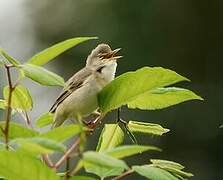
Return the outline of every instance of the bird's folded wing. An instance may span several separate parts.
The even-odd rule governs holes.
[[[54,113],[59,105],[67,98],[77,89],[81,87],[87,78],[91,75],[91,71],[87,70],[89,69],[84,68],[75,74],[67,81],[66,85],[63,90],[58,97],[55,102],[52,106],[49,111],[52,113]]]

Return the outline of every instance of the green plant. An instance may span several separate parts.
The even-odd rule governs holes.
[[[121,119],[121,106],[126,105],[131,109],[155,110],[165,108],[186,101],[195,99],[200,100],[203,99],[191,91],[186,89],[174,87],[166,87],[179,82],[189,80],[173,71],[159,67],[144,67],[136,71],[125,73],[119,76],[105,87],[98,95],[98,99],[100,110],[104,118],[111,110],[117,110],[117,117],[113,124],[105,124],[100,136],[96,150],[88,151],[83,150],[88,137],[95,129],[90,129],[81,124],[75,124],[63,126],[42,133],[32,126],[32,122],[27,114],[33,107],[32,98],[27,88],[22,85],[23,79],[28,78],[42,85],[49,86],[64,86],[64,82],[63,78],[56,74],[45,69],[42,66],[66,50],[88,40],[95,39],[94,37],[81,37],[67,40],[57,44],[45,50],[34,56],[24,64],[7,54],[4,50],[0,50],[0,53],[4,59],[0,61],[0,66],[6,70],[6,75],[9,85],[3,88],[3,99],[0,99],[0,109],[5,110],[5,118],[0,123],[0,176],[7,179],[20,179],[25,180],[31,179],[52,180],[64,178],[65,179],[81,179],[90,180],[95,178],[86,175],[80,176],[76,175],[80,169],[84,168],[86,172],[95,174],[102,179],[112,176],[116,180],[135,172],[151,180],[180,179],[184,179],[193,176],[192,174],[184,171],[184,165],[170,161],[155,159],[150,159],[151,163],[129,167],[122,159],[126,157],[147,151],[161,151],[161,149],[153,146],[143,145],[138,145],[134,133],[141,133],[160,136],[170,130],[157,124],[135,121],[128,121]],[[36,121],[36,127],[41,128],[52,123],[53,114],[47,113],[40,116]],[[14,117],[11,116],[16,113],[20,114],[25,120],[26,126],[13,122]],[[55,164],[50,160],[49,155],[55,152],[63,153],[61,157]],[[12,82],[11,73],[12,68],[16,69],[18,74],[18,78],[16,82]],[[126,133],[134,143],[131,145],[122,145]],[[66,147],[64,142],[75,136],[74,142],[70,147]],[[80,159],[75,167],[71,167],[69,161],[73,158]],[[57,171],[66,161],[66,170],[63,174]]]

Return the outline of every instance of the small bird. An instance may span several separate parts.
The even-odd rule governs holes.
[[[54,118],[52,128],[58,127],[63,124],[65,120],[69,118],[73,118],[77,120],[87,116],[94,112],[98,109],[98,101],[97,96],[104,86],[114,79],[117,65],[117,60],[123,56],[117,56],[118,50],[119,52],[121,48],[116,49],[112,50],[109,45],[105,44],[99,44],[96,48],[92,50],[86,61],[86,66],[82,69],[76,73],[67,81],[65,86],[63,90],[58,97],[53,105],[50,110],[51,113],[54,113]]]

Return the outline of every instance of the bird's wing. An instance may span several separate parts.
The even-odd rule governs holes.
[[[77,89],[81,87],[86,79],[88,78],[91,73],[92,72],[85,68],[75,74],[67,81],[66,85],[63,90],[58,97],[55,102],[52,106],[49,111],[52,113],[54,113],[59,105],[69,96]]]

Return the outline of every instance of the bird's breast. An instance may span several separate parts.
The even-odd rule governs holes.
[[[102,74],[103,77],[107,83],[113,80],[114,79],[117,66],[117,63],[115,62],[111,64],[106,66],[104,69],[103,67]]]

